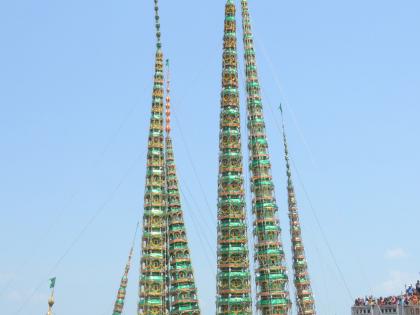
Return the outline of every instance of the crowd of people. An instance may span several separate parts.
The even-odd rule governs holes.
[[[378,306],[391,305],[416,305],[420,304],[420,280],[418,280],[415,286],[411,285],[405,288],[405,293],[401,295],[390,296],[386,297],[375,298],[371,296],[363,298],[357,298],[355,301],[355,306],[380,305]]]

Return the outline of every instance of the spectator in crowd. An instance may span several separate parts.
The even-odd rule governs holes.
[[[406,293],[410,296],[412,296],[414,294],[414,290],[412,285],[408,285],[410,286],[406,289]]]
[[[361,306],[372,305],[370,306],[377,305],[397,305],[398,303],[402,303],[402,298],[401,296],[397,296],[381,297],[377,299],[376,299],[372,296],[368,296],[370,297],[361,298],[357,298],[355,301],[355,306]]]
[[[413,285],[409,285],[406,289],[406,293],[398,296],[392,296],[375,298],[372,296],[365,296],[364,298],[360,297],[355,300],[355,306],[372,306],[379,305],[377,306],[394,305],[415,305],[420,304],[420,280],[417,280],[415,287]]]

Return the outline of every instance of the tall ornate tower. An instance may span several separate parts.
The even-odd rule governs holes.
[[[197,293],[191,261],[188,243],[181,204],[179,189],[173,150],[172,141],[170,133],[171,129],[170,124],[171,119],[170,100],[170,92],[169,63],[167,60],[167,85],[166,108],[166,152],[165,156],[166,172],[167,208],[168,235],[169,255],[169,288],[170,314],[177,315],[199,315],[200,311],[198,302]]]
[[[160,315],[167,314],[167,249],[166,236],[167,232],[166,211],[166,195],[165,191],[166,187],[164,157],[164,139],[163,108],[164,98],[163,57],[160,39],[160,24],[158,10],[158,0],[155,0],[156,33],[157,41],[155,60],[155,68],[150,126],[148,141],[147,166],[144,201],[143,232],[141,245],[142,249],[139,286],[140,285],[139,293],[140,299],[138,307],[138,314],[145,315]]]
[[[299,218],[297,203],[291,173],[287,140],[285,131],[284,122],[283,123],[283,133],[285,157],[287,172],[288,207],[289,209],[290,229],[291,235],[293,260],[294,278],[294,283],[296,290],[296,298],[298,315],[312,315],[316,314],[314,297],[312,291],[311,286],[302,238],[301,228]]]
[[[118,292],[116,301],[114,306],[113,315],[121,315],[123,311],[126,294],[126,290],[128,282],[128,276],[130,269],[132,256],[133,254],[133,247],[132,247],[129,254],[128,260],[126,264],[124,273],[121,279],[120,286]]]
[[[265,124],[254,47],[247,0],[241,0],[244,53],[246,72],[246,79],[248,122],[248,145],[250,152],[249,166],[251,173],[252,207],[255,218],[254,227],[254,234],[256,238],[255,257],[257,264],[256,271],[257,293],[257,307],[262,314],[281,315],[287,314],[291,306],[287,284],[288,278],[286,270],[283,246],[280,240],[281,230],[278,217],[278,212],[271,173],[271,166],[265,129]]]
[[[219,150],[218,205],[218,242],[217,307],[216,313],[220,315],[243,314],[241,315],[252,314],[251,291],[245,204],[243,182],[243,173],[240,128],[240,116],[238,82],[236,23],[236,8],[233,0],[226,0],[225,11],[223,46],[223,59],[220,128]]]

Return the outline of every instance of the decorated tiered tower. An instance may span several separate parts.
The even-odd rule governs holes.
[[[278,217],[278,208],[275,197],[274,188],[271,172],[271,166],[265,129],[265,125],[259,80],[257,70],[256,59],[247,0],[241,0],[243,37],[246,74],[247,106],[248,118],[248,145],[250,152],[249,166],[251,174],[252,207],[255,218],[254,225],[254,234],[256,238],[255,251],[255,258],[257,263],[256,272],[257,294],[257,306],[261,314],[280,315],[287,314],[291,306],[288,289],[288,278],[286,270],[283,246],[280,240],[281,229]]]
[[[199,315],[200,311],[198,302],[197,293],[191,261],[186,231],[181,204],[179,188],[171,136],[170,134],[171,130],[170,121],[171,123],[170,94],[169,60],[166,63],[168,68],[167,77],[166,116],[166,150],[165,154],[167,193],[167,211],[168,233],[169,257],[169,293],[168,300],[170,300],[170,314],[177,315]]]
[[[158,0],[154,0],[155,4],[156,35],[157,39],[152,105],[148,145],[146,183],[145,187],[141,264],[138,315],[199,315],[200,311],[181,203],[171,136],[171,117],[169,63],[168,70],[166,108],[166,138],[164,138],[164,88],[163,57],[160,39],[160,21],[158,11]],[[225,8],[219,148],[217,251],[217,315],[252,315],[251,280],[247,232],[240,122],[240,108],[239,104],[236,8],[234,0],[226,0]],[[291,307],[283,246],[280,240],[281,231],[273,184],[260,89],[247,0],[241,0],[245,67],[246,72],[248,148],[254,223],[257,299],[256,303],[259,315],[290,315]],[[283,132],[288,181],[288,195],[294,271],[294,283],[296,287],[298,315],[315,315],[315,305],[308,274],[291,174],[286,137],[283,123]],[[113,315],[121,315],[123,308],[132,253],[132,249],[121,283]]]
[[[242,314],[252,314],[251,290],[245,204],[241,144],[238,81],[237,47],[236,28],[236,8],[233,0],[227,0],[225,6],[225,12],[223,46],[223,59],[220,128],[219,150],[218,205],[218,255],[217,292],[217,308],[216,313],[221,315]]]
[[[157,44],[155,58],[155,68],[150,126],[148,141],[147,164],[145,191],[144,199],[143,232],[141,245],[142,249],[140,272],[140,281],[138,313],[142,315],[148,315],[167,314],[167,237],[166,197],[165,188],[166,190],[164,155],[164,130],[163,118],[164,88],[163,65],[163,57],[160,39],[160,22],[158,12],[158,0],[155,0],[155,16]]]
[[[120,286],[117,294],[117,298],[114,306],[113,315],[121,315],[123,311],[126,294],[126,290],[128,282],[128,275],[130,270],[131,262],[132,257],[134,248],[132,247],[129,254],[128,260],[125,267],[124,273],[121,279]]]
[[[294,278],[294,283],[296,290],[297,315],[312,315],[316,314],[315,308],[315,304],[311,286],[302,238],[301,228],[299,220],[299,216],[293,181],[292,181],[288,147],[284,124],[283,121],[283,133],[285,156],[287,175],[288,206],[289,210],[290,228],[292,247],[293,260]]]

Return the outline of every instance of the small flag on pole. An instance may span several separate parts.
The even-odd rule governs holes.
[[[51,289],[55,287],[56,277],[49,279],[49,285]]]

